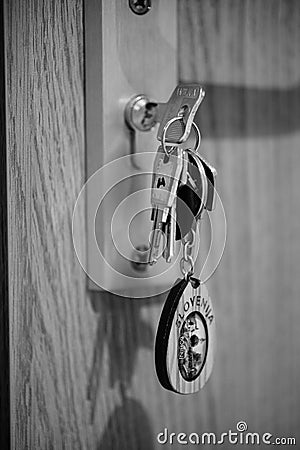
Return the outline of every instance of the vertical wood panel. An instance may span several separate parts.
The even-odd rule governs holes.
[[[10,339],[12,448],[160,449],[155,436],[165,427],[174,432],[228,431],[239,420],[247,420],[251,431],[271,432],[277,435],[296,435],[300,423],[299,392],[300,359],[298,350],[300,309],[299,300],[299,195],[298,182],[300,169],[298,120],[299,116],[299,53],[300,7],[297,1],[238,1],[179,0],[180,78],[186,81],[203,81],[207,83],[207,96],[198,119],[203,135],[202,151],[219,170],[218,181],[228,220],[228,243],[221,266],[209,284],[217,318],[218,353],[212,378],[201,394],[182,398],[161,389],[154,373],[152,349],[156,325],[163,298],[129,301],[108,295],[87,294],[85,275],[78,264],[71,240],[71,217],[76,197],[84,181],[84,112],[82,0],[53,2],[32,0],[6,0],[7,128],[8,146]],[[84,211],[82,211],[82,247],[85,243]]]
[[[0,368],[0,420],[1,426],[0,445],[3,450],[10,447],[10,420],[9,391],[10,387],[9,378],[9,315],[8,310],[9,306],[8,291],[8,252],[7,211],[7,172],[6,149],[6,129],[5,92],[5,52],[3,3],[0,6],[0,97],[1,101],[0,106]]]
[[[71,218],[75,199],[84,180],[83,105],[82,5],[80,1],[44,2],[34,1],[24,2],[6,1],[8,129],[9,195],[9,213],[10,295],[12,443],[13,448],[83,448],[96,437],[89,430],[89,407],[86,397],[86,386],[96,324],[85,291],[85,279],[77,262],[71,240]]]

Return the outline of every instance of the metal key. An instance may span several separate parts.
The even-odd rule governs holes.
[[[178,144],[185,142],[190,134],[193,121],[196,113],[205,95],[204,89],[198,84],[179,84],[175,89],[167,103],[163,104],[159,102],[156,121],[160,123],[157,136],[158,140],[162,140],[163,132],[165,127],[170,120],[176,117],[182,117],[182,121],[178,121],[169,129],[166,137],[166,141]]]
[[[150,245],[149,264],[151,265],[157,262],[159,255],[160,246],[161,240],[164,235],[164,225],[162,221],[162,216],[163,210],[162,210],[158,208],[154,208],[154,222],[152,232]]]
[[[170,263],[175,253],[176,236],[177,216],[176,209],[177,197],[176,197],[169,213],[167,222],[165,230],[166,232],[166,238],[167,240],[163,254],[163,256],[167,263]],[[183,165],[179,185],[183,185],[187,184],[188,178],[188,165],[189,163],[187,151],[183,151]]]
[[[205,207],[207,200],[208,185],[205,170],[198,154],[190,150],[185,150],[189,157],[189,160],[187,174],[187,182],[185,185],[181,185],[178,190],[177,209],[177,219],[178,227],[176,235],[176,240],[178,240],[186,235],[190,230],[194,219],[200,217],[204,207]]]
[[[207,190],[206,199],[204,203],[203,202],[203,207],[207,210],[212,211],[215,206],[215,198],[216,180],[217,172],[215,168],[207,162],[207,160],[197,152],[195,151],[188,150],[192,156],[200,162],[202,167],[204,168],[204,172],[207,179]],[[188,179],[192,186],[192,181],[188,174]]]
[[[200,158],[204,168],[208,182],[208,186],[207,199],[206,203],[205,208],[206,209],[210,211],[214,210],[215,206],[215,196],[216,182],[217,172],[215,168],[210,164],[209,164],[203,156],[199,155]]]
[[[176,203],[174,200],[174,202],[169,213],[168,220],[167,222],[165,232],[166,230],[166,238],[167,240],[163,255],[167,263],[170,263],[175,253],[175,249],[176,227]]]
[[[151,202],[154,207],[160,207],[164,210],[162,221],[166,222],[167,217],[169,210],[174,202],[183,167],[183,150],[177,147],[172,147],[171,153],[167,156],[160,145],[157,152],[154,163],[151,198]]]
[[[196,176],[194,179],[191,175],[189,170],[188,173],[188,180],[193,190],[198,197],[199,203],[199,207],[198,211],[195,215],[196,218],[200,218],[202,213],[204,209],[207,205],[208,195],[208,181],[207,176],[203,162],[200,156],[197,152],[190,150],[187,151],[192,159],[192,163],[196,169]]]
[[[153,209],[152,213],[152,217],[154,221],[153,226],[153,231],[151,239],[149,261],[151,265],[158,260],[161,239],[168,217],[170,210],[175,203],[177,191],[183,166],[183,150],[177,147],[172,147],[172,154],[167,156],[160,145],[158,149],[154,163],[151,196],[151,201]]]
[[[180,180],[180,184],[182,185],[187,184],[188,178],[188,169],[189,161],[188,154],[184,149],[183,151],[183,166],[181,175]]]

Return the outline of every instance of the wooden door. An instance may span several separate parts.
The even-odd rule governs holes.
[[[3,239],[5,270],[8,261],[9,315],[6,311],[5,281],[1,316],[4,326],[9,317],[10,396],[11,447],[18,449],[152,449],[161,447],[156,438],[164,428],[176,433],[226,432],[242,420],[247,422],[250,431],[300,439],[299,379],[300,375],[300,298],[300,191],[298,185],[300,177],[300,3],[296,0],[223,0],[179,0],[179,67],[181,81],[200,81],[207,87],[207,96],[198,120],[203,134],[202,152],[218,170],[218,187],[225,207],[228,226],[227,246],[220,267],[208,284],[217,317],[218,348],[213,375],[204,390],[193,396],[177,396],[162,389],[157,381],[153,366],[153,344],[156,326],[163,302],[163,296],[147,300],[126,300],[106,294],[87,292],[86,278],[77,261],[72,242],[71,221],[75,201],[85,179],[83,43],[83,1],[6,0],[4,10],[5,32],[8,239]],[[82,247],[85,245],[84,209],[82,215]],[[178,443],[165,448],[182,448]],[[2,327],[2,333],[7,339],[7,329]],[[0,377],[7,383],[7,373]]]

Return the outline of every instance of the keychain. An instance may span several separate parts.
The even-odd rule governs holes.
[[[167,262],[171,262],[174,255],[175,241],[181,239],[183,246],[183,255],[180,261],[180,267],[183,277],[175,282],[168,295],[162,311],[157,330],[155,345],[155,363],[158,379],[164,388],[180,394],[188,394],[196,392],[204,386],[212,371],[215,345],[215,317],[210,297],[204,283],[194,277],[194,255],[201,217],[204,209],[211,211],[214,205],[216,171],[197,153],[201,140],[200,130],[194,122],[194,116],[204,94],[200,95],[202,90],[197,86],[187,88],[177,88],[166,105],[158,133],[158,138],[161,142],[156,155],[153,171],[151,195],[153,229],[150,245],[149,264],[155,264],[160,254],[161,242],[166,243],[162,255]],[[193,128],[196,140],[194,149],[183,148],[182,144],[189,136]]]
[[[183,246],[183,255],[180,261],[180,268],[184,278],[177,280],[169,293],[161,314],[156,336],[155,349],[155,365],[158,378],[162,386],[168,390],[181,394],[188,394],[195,393],[205,385],[212,371],[215,345],[215,317],[211,300],[206,287],[200,280],[194,277],[194,262],[193,253],[196,247],[196,235],[199,235],[200,221],[204,209],[213,210],[216,171],[202,159],[196,151],[188,149],[184,151],[188,162],[185,175],[177,181],[177,190],[175,203],[177,212],[177,226],[176,239],[181,239]],[[186,214],[186,207],[193,213]],[[175,238],[171,236],[167,236],[167,240]],[[184,179],[184,183],[180,182]],[[185,207],[181,207],[184,203]]]
[[[183,279],[178,279],[170,291],[162,311],[156,335],[155,350],[155,363],[158,379],[164,388],[182,394],[190,394],[196,392],[204,386],[212,371],[214,357],[215,339],[215,317],[211,301],[206,286],[199,280],[193,277],[193,258],[188,250],[194,248],[195,232],[193,229],[193,242],[186,241],[184,247],[184,254],[181,260],[181,269],[184,275]],[[185,273],[184,264],[190,264],[190,270]]]

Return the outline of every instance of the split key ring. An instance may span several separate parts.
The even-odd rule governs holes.
[[[183,121],[182,116],[178,116],[169,120],[166,124],[163,130],[161,142],[162,148],[166,155],[168,156],[172,153],[173,149],[173,147],[180,145],[182,143],[181,140],[183,135],[179,138],[177,143],[167,143],[170,145],[166,145],[166,135],[169,128],[173,123],[179,120]],[[196,142],[193,151],[197,152],[201,142],[201,134],[199,128],[194,121],[193,123],[192,121],[192,129],[193,127],[196,133]],[[172,148],[171,149],[170,151],[167,150],[167,146]]]

